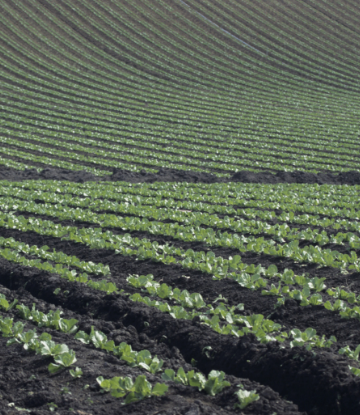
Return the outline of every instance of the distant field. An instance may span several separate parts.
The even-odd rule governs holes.
[[[0,13],[0,414],[117,415],[358,415],[360,411],[360,145],[360,5],[356,1],[314,0],[1,0]]]
[[[279,1],[230,0],[216,1],[194,0],[94,1],[65,0],[60,2],[20,0],[4,0],[2,4],[0,57],[1,95],[1,164],[17,168],[54,166],[75,170],[87,170],[99,175],[108,174],[115,168],[155,171],[161,167],[210,172],[220,176],[228,176],[239,170],[274,172],[300,170],[315,172],[358,170],[359,101],[360,35],[358,24],[360,8],[356,2],[318,1]]]

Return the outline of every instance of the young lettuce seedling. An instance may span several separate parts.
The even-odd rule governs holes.
[[[59,329],[63,332],[70,334],[72,334],[76,332],[78,328],[75,324],[79,321],[75,319],[69,319],[71,320],[61,318],[59,321]]]
[[[166,369],[161,377],[165,381],[172,381],[186,385],[197,387],[199,391],[204,390],[208,395],[214,396],[218,393],[222,391],[223,388],[230,386],[230,382],[224,381],[225,373],[221,371],[211,371],[208,376],[208,380],[202,373],[197,373],[193,370],[186,373],[182,367],[180,367],[175,377],[175,371],[171,369]]]
[[[72,369],[69,370],[70,375],[74,378],[79,378],[83,375],[83,371],[80,369],[82,368],[76,367],[74,370]]]
[[[51,340],[47,340],[49,341],[41,341],[37,352],[42,355],[47,356],[57,356],[69,352],[69,349],[67,345],[63,344],[57,344],[53,341]]]
[[[105,379],[101,376],[96,379],[101,388],[105,390],[105,392],[110,392],[113,397],[120,398],[126,396],[125,400],[125,404],[141,400],[147,397],[154,396],[161,396],[165,394],[168,390],[168,386],[164,384],[157,383],[154,387],[149,383],[144,375],[139,375],[136,379],[134,383],[130,377],[115,377],[111,379]]]
[[[8,317],[4,318],[0,318],[0,331],[2,332],[2,336],[5,337],[10,337],[17,336],[21,334],[24,328],[24,324],[20,322],[15,323],[14,327],[13,324],[13,319]],[[11,342],[12,338],[11,340],[7,343]]]
[[[6,311],[8,311],[14,307],[18,301],[18,300],[15,299],[12,303],[8,304],[10,303],[6,300],[6,297],[2,294],[0,294],[0,308]]]
[[[257,401],[259,398],[259,396],[254,389],[254,391],[248,391],[241,389],[240,389],[234,394],[238,397],[239,403],[234,404],[234,408],[244,409],[245,408],[253,402]]]
[[[75,352],[71,350],[69,352],[59,355],[54,358],[56,364],[50,363],[48,367],[48,369],[51,374],[56,373],[60,370],[66,367],[68,367],[75,363],[77,360],[75,356]]]
[[[204,388],[206,393],[212,396],[216,396],[215,395],[223,390],[223,388],[231,386],[229,382],[224,380],[225,376],[225,373],[221,371],[217,371],[213,370],[209,374]]]
[[[339,352],[339,354],[343,354],[349,357],[354,360],[358,361],[359,359],[360,349],[360,345],[358,345],[355,350],[350,350],[352,349],[348,346],[344,346],[346,347],[340,349]]]
[[[107,340],[107,336],[103,333],[102,332],[95,329],[94,326],[91,326],[91,331],[90,336],[89,338],[96,348],[100,348],[109,351],[113,351],[115,347],[115,344],[113,340],[109,341]]]
[[[76,333],[75,338],[76,339],[80,341],[81,343],[85,344],[89,344],[91,342],[90,337],[91,336],[87,334],[83,331],[80,331]]]

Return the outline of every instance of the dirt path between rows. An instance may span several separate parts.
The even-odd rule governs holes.
[[[157,173],[149,173],[144,170],[138,172],[134,172],[121,169],[114,169],[112,175],[101,177],[85,171],[75,171],[57,168],[46,168],[40,171],[33,169],[27,169],[23,171],[8,167],[0,167],[0,180],[14,181],[33,180],[65,180],[73,182],[81,183],[89,181],[123,181],[133,183],[176,182],[203,183],[228,183],[235,182],[272,184],[281,183],[297,183],[351,185],[360,185],[360,172],[352,171],[337,174],[327,173],[311,173],[299,171],[291,172],[280,172],[274,173],[263,172],[257,173],[246,171],[241,171],[234,173],[230,178],[224,178],[208,173],[161,168]]]

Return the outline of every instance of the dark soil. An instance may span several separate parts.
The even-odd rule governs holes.
[[[337,174],[325,173],[318,173],[318,174],[299,171],[291,172],[279,172],[275,174],[263,172],[259,173],[255,173],[244,171],[236,172],[232,177],[232,181],[248,183],[262,183],[266,184],[283,183],[297,183],[322,184],[353,185],[360,184],[360,172],[352,171]]]
[[[27,169],[23,171],[14,169],[9,167],[0,167],[0,180],[14,181],[31,180],[63,180],[80,183],[87,181],[97,181],[100,179],[91,173],[84,171],[75,171],[63,169],[51,168],[46,168],[39,172],[35,169]]]
[[[76,352],[78,366],[82,368],[84,375],[79,379],[73,380],[67,370],[55,375],[48,375],[47,365],[52,361],[27,351],[19,345],[6,346],[6,338],[0,339],[2,350],[0,361],[2,369],[0,376],[1,414],[18,413],[10,409],[9,404],[15,403],[16,407],[29,409],[31,414],[48,414],[50,402],[57,405],[56,413],[69,414],[71,410],[79,414],[174,414],[234,414],[232,407],[236,401],[234,394],[238,384],[242,384],[246,390],[256,390],[261,398],[244,410],[243,414],[264,415],[269,413],[300,415],[295,405],[284,399],[270,387],[240,376],[230,374],[242,371],[242,360],[249,357],[248,342],[244,350],[238,353],[239,367],[227,376],[232,385],[212,398],[194,388],[170,383],[168,393],[164,397],[154,398],[124,406],[116,399],[100,392],[95,377],[136,376],[144,373],[141,369],[131,368],[114,356],[74,340],[72,336],[53,330],[37,329],[40,334],[43,330],[49,332],[57,343],[64,343]],[[99,293],[78,284],[69,283],[53,275],[10,264],[0,259],[0,292],[10,300],[15,298],[29,307],[34,303],[39,311],[48,312],[56,308],[64,311],[63,318],[76,318],[80,329],[89,333],[92,325],[103,332],[116,343],[125,342],[131,345],[134,350],[147,350],[165,361],[164,367],[176,370],[182,366],[186,371],[194,369],[189,363],[192,357],[198,360],[198,369],[206,373],[213,369],[228,366],[236,347],[237,340],[225,354],[220,353],[233,341],[200,326],[196,322],[176,321],[169,316],[144,306],[135,304],[123,297]],[[202,348],[211,343],[219,357],[212,361],[202,355]],[[159,376],[147,374],[148,380],[153,383],[162,381]],[[57,286],[64,292],[70,287],[69,294],[53,294]],[[16,311],[12,310],[8,314],[18,319]],[[27,321],[27,330],[35,327]],[[150,324],[147,328],[144,324],[144,319]],[[191,336],[191,342],[183,341]],[[258,345],[264,353],[262,345]]]
[[[73,182],[82,183],[88,181],[123,181],[133,183],[176,182],[203,183],[227,183],[232,182],[255,183],[271,184],[282,183],[295,183],[353,185],[360,185],[360,172],[352,171],[337,174],[327,173],[311,173],[299,171],[293,172],[278,172],[274,174],[265,172],[257,173],[246,171],[241,171],[234,174],[229,178],[224,178],[208,173],[162,168],[156,173],[150,173],[143,170],[139,172],[134,172],[121,169],[114,169],[112,175],[100,177],[85,171],[75,171],[57,168],[45,168],[39,172],[35,169],[27,169],[23,171],[17,170],[13,168],[0,166],[0,180],[14,181],[31,180],[65,180]]]
[[[40,414],[48,408],[47,403],[54,402],[59,408],[57,413],[64,414],[71,408],[93,414],[112,413],[211,414],[232,413],[234,386],[241,383],[249,390],[254,389],[263,394],[258,402],[244,410],[243,414],[298,414],[296,407],[286,400],[292,401],[308,415],[323,414],[357,414],[359,410],[360,379],[352,375],[348,369],[350,361],[337,353],[339,348],[349,344],[354,349],[360,341],[360,323],[354,319],[345,320],[322,307],[300,307],[296,301],[289,301],[281,308],[274,310],[275,297],[261,296],[260,292],[248,290],[229,280],[213,281],[209,275],[193,271],[186,272],[187,278],[183,278],[184,270],[177,266],[167,266],[151,261],[134,261],[134,257],[122,257],[109,250],[92,250],[82,245],[50,237],[43,237],[34,233],[1,229],[1,236],[11,236],[28,243],[48,246],[85,260],[109,264],[111,271],[111,281],[128,292],[135,292],[124,280],[131,273],[143,274],[152,273],[156,280],[193,292],[200,292],[208,304],[213,302],[220,293],[233,305],[244,302],[246,313],[260,313],[283,325],[285,329],[314,327],[320,335],[336,335],[338,342],[329,349],[315,349],[310,352],[297,348],[291,349],[286,342],[282,349],[278,343],[261,344],[251,336],[239,338],[220,335],[196,321],[175,320],[170,316],[119,295],[108,295],[91,289],[82,284],[68,282],[55,275],[12,264],[0,258],[0,289],[10,300],[14,297],[30,306],[34,301],[41,311],[57,308],[63,309],[65,318],[77,318],[80,322],[80,328],[88,332],[92,324],[116,342],[127,341],[136,350],[146,349],[164,359],[166,367],[191,369],[190,361],[196,359],[197,369],[206,374],[214,369],[226,371],[232,386],[213,399],[190,388],[175,386],[166,397],[151,399],[125,407],[108,395],[99,393],[95,380],[97,376],[137,375],[143,373],[129,368],[109,355],[74,342],[69,336],[51,331],[56,340],[67,344],[77,352],[78,360],[77,365],[84,370],[84,376],[78,380],[72,380],[67,372],[49,377],[46,367],[49,362],[23,351],[17,346],[3,347],[2,366],[12,358],[11,370],[3,369],[0,390],[5,405],[14,401],[18,407],[31,408],[34,414]],[[333,269],[314,270],[318,276],[325,276],[338,285],[342,276]],[[203,348],[210,345],[212,349],[210,357],[203,354]],[[61,389],[69,383],[71,394],[61,394]],[[28,380],[33,373],[39,381]],[[37,399],[28,397],[30,392],[34,392]],[[56,288],[62,289],[58,295],[53,294]],[[150,376],[149,380],[160,381],[157,377]],[[258,258],[262,265],[267,258]],[[88,383],[90,388],[83,390]],[[277,263],[281,267],[288,265]]]
[[[310,326],[317,330],[317,334],[328,336],[335,335],[338,341],[338,349],[344,345],[351,345],[354,349],[360,342],[360,323],[353,319],[345,320],[322,307],[302,307],[295,302],[288,302],[285,309],[273,309],[277,298],[273,296],[262,296],[260,291],[252,291],[238,285],[235,281],[228,279],[217,281],[212,280],[210,275],[199,271],[184,269],[178,265],[167,265],[149,260],[138,261],[132,256],[125,257],[117,254],[112,250],[100,249],[92,249],[81,244],[49,236],[44,236],[31,232],[24,232],[2,228],[0,235],[5,238],[13,237],[17,240],[31,245],[46,246],[69,255],[74,255],[81,260],[97,262],[109,265],[112,275],[107,279],[112,282],[119,288],[131,293],[138,292],[126,282],[127,276],[135,274],[142,275],[153,274],[155,280],[163,282],[171,286],[194,292],[200,293],[208,304],[213,303],[220,294],[227,299],[229,306],[243,303],[245,307],[244,314],[259,313],[283,325],[286,329],[290,330],[295,327],[304,330]],[[267,267],[272,264],[276,265],[280,271],[289,268],[300,275],[306,272],[312,277],[326,278],[325,283],[327,287],[341,286],[360,295],[360,273],[355,273],[345,276],[336,268],[326,267],[320,268],[313,264],[308,264],[304,267],[287,258],[278,258],[267,255],[260,255],[249,253],[242,257],[243,262]],[[187,248],[196,250],[197,244],[187,244]],[[216,254],[226,256],[226,250],[215,251]],[[324,300],[331,299],[327,294],[322,293]],[[160,238],[155,240],[163,244]]]

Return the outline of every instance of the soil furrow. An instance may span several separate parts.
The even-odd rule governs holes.
[[[257,313],[271,319],[280,324],[287,330],[298,328],[302,331],[309,327],[314,328],[320,336],[324,335],[328,338],[334,334],[338,341],[336,346],[337,350],[344,345],[351,345],[354,349],[360,342],[360,322],[355,319],[342,319],[338,313],[327,310],[322,306],[301,306],[294,300],[288,300],[284,306],[275,309],[276,296],[265,296],[261,294],[261,290],[254,291],[240,286],[237,282],[229,279],[214,281],[210,275],[198,271],[185,269],[177,265],[166,265],[149,260],[135,261],[133,256],[128,257],[115,254],[112,250],[90,249],[83,245],[69,241],[63,241],[58,238],[39,235],[33,232],[23,232],[12,230],[1,229],[1,237],[13,237],[17,240],[30,244],[41,246],[46,245],[69,255],[73,255],[81,260],[102,263],[110,266],[111,276],[108,281],[113,282],[118,288],[130,293],[139,292],[126,282],[126,278],[131,274],[142,275],[153,274],[155,280],[183,290],[199,293],[203,296],[206,303],[211,304],[221,295],[227,299],[229,306],[243,303],[245,308],[244,314]],[[346,289],[354,291],[360,290],[360,274],[356,273],[347,278],[332,268],[322,268],[310,276],[326,277],[325,284],[329,287],[342,286]],[[325,293],[321,293],[325,301],[333,299]]]
[[[94,318],[100,318],[115,324],[120,321],[126,326],[134,326],[138,333],[145,333],[150,339],[163,342],[169,347],[177,347],[188,363],[191,359],[197,360],[197,368],[207,373],[212,369],[222,370],[231,375],[252,380],[267,385],[288,399],[299,405],[301,410],[322,415],[357,414],[360,409],[358,398],[360,391],[360,379],[350,374],[347,368],[349,360],[328,350],[316,349],[311,352],[301,349],[280,348],[277,343],[260,344],[251,336],[245,336],[239,339],[232,336],[223,336],[202,325],[198,321],[176,320],[168,315],[140,304],[135,304],[123,297],[116,295],[104,296],[78,284],[64,281],[55,276],[18,266],[12,266],[0,260],[0,283],[13,290],[23,287],[38,298],[78,313],[90,315]],[[67,295],[55,295],[54,290],[59,287],[63,291],[70,291]],[[211,344],[212,349],[210,354],[204,354],[203,349]],[[329,396],[329,390],[334,391]]]

